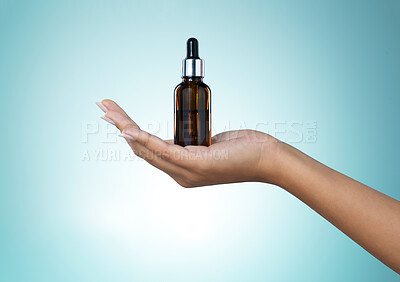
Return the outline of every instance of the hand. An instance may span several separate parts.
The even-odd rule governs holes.
[[[125,138],[135,153],[151,164],[167,173],[183,187],[193,187],[236,182],[253,181],[260,181],[275,184],[285,189],[316,211],[341,230],[368,251],[400,274],[400,242],[398,234],[400,234],[400,202],[327,167],[294,148],[262,132],[247,130],[232,131],[219,134],[213,137],[211,146],[189,146],[183,147],[173,144],[172,140],[165,141],[142,130],[138,126],[114,101],[105,100],[97,104],[106,113],[103,119],[117,126],[122,132],[121,136]]]
[[[208,147],[202,146],[189,146],[183,147],[173,144],[173,140],[163,140],[140,129],[138,125],[114,102],[110,100],[104,100],[97,105],[106,113],[103,119],[113,124],[122,132],[120,136],[125,138],[135,154],[144,159],[149,163],[168,174],[183,187],[194,187],[227,183],[251,181],[261,181],[274,183],[277,175],[276,157],[280,141],[267,134],[252,130],[245,130],[231,131],[218,134],[212,138],[212,145]]]

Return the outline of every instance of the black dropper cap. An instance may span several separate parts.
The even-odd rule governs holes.
[[[189,38],[187,41],[187,54],[186,59],[199,59],[198,48],[198,40],[195,38]]]
[[[199,58],[198,47],[198,40],[195,38],[189,38],[187,41],[187,54],[186,58],[182,61],[182,77],[204,77],[204,60],[203,60]]]

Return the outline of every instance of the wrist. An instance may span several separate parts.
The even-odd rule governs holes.
[[[267,183],[273,184],[281,187],[286,189],[290,182],[290,179],[293,174],[294,167],[296,167],[299,163],[302,153],[293,147],[289,145],[274,138],[273,142],[267,146],[269,146],[268,150],[263,150],[262,162],[261,167],[261,181]]]

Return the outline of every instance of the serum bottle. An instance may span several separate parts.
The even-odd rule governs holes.
[[[182,62],[182,82],[174,89],[174,143],[182,146],[193,145],[211,146],[211,89],[203,82],[204,72],[204,60],[200,59],[198,49],[198,41],[194,38],[187,39],[187,53],[186,57]]]

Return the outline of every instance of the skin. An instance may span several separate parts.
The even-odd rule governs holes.
[[[251,130],[232,131],[221,133],[213,137],[211,146],[189,146],[183,147],[173,144],[173,140],[163,140],[140,129],[138,125],[114,102],[110,100],[104,100],[97,105],[105,112],[104,119],[113,124],[121,131],[121,136],[125,138],[135,154],[169,175],[181,186],[188,188],[227,183],[246,182],[263,182],[273,184],[281,187],[298,198],[330,222],[378,259],[396,272],[400,274],[400,202],[330,168],[315,160],[291,146],[282,142],[267,134]]]

